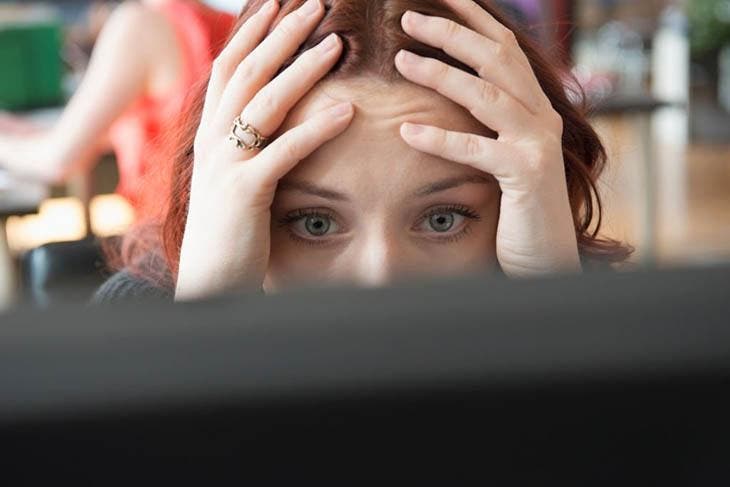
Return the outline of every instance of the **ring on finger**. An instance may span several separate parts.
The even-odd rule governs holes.
[[[239,149],[244,149],[250,151],[262,149],[269,143],[269,138],[265,137],[255,128],[249,124],[242,121],[241,117],[239,116],[233,122],[228,139],[234,142]]]

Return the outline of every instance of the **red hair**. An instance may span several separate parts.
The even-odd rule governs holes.
[[[626,259],[632,250],[618,242],[599,237],[602,217],[601,201],[595,183],[606,163],[606,152],[598,136],[587,120],[587,109],[584,102],[576,104],[575,99],[585,100],[574,82],[569,88],[565,82],[566,74],[562,67],[553,65],[528,36],[502,15],[495,6],[484,0],[474,1],[515,33],[518,42],[526,54],[542,88],[563,120],[564,130],[562,141],[567,185],[580,252],[584,259],[617,262]],[[367,75],[393,82],[403,79],[395,68],[394,57],[403,48],[421,55],[437,59],[475,75],[474,71],[438,49],[422,44],[405,34],[401,27],[401,17],[408,9],[449,19],[463,24],[464,20],[439,0],[322,0],[327,10],[324,19],[297,52],[281,69],[286,68],[304,51],[313,47],[331,33],[338,33],[343,41],[344,49],[341,59],[328,76],[332,78],[346,78]],[[158,282],[173,282],[178,270],[180,251],[187,215],[193,164],[193,143],[200,121],[205,91],[203,87],[195,96],[185,116],[177,152],[173,161],[173,176],[168,212],[159,230],[155,245],[137,245],[141,250],[158,258],[142,258],[133,251],[126,256],[125,264],[133,274]],[[234,33],[264,4],[264,0],[250,0],[238,20]],[[281,0],[281,9],[276,23],[303,4],[305,0]]]

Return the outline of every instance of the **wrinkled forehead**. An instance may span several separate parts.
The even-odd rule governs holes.
[[[343,101],[353,102],[355,109],[355,116],[349,128],[342,134],[323,146],[310,157],[300,163],[291,174],[315,181],[326,179],[343,181],[347,178],[367,179],[372,184],[381,185],[386,183],[399,184],[399,175],[416,185],[423,179],[473,173],[474,169],[419,152],[407,145],[400,136],[400,126],[405,122],[431,125],[454,131],[475,133],[487,136],[493,135],[470,115],[468,111],[434,91],[404,81],[391,83],[365,78],[342,80],[329,80],[322,83],[297,104],[285,121],[282,130],[286,130],[302,123],[316,113]]]
[[[330,80],[320,83],[296,105],[285,122],[284,128],[290,128],[302,122],[315,113],[344,101],[352,102],[356,108],[356,115],[351,128],[356,130],[363,126],[369,130],[386,132],[398,127],[405,121],[434,125],[452,130],[474,132],[478,132],[487,135],[491,134],[469,114],[467,110],[434,91],[405,81],[387,82],[374,78],[365,77],[343,80]]]

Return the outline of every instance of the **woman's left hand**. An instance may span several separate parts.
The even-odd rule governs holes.
[[[406,33],[421,42],[443,50],[452,57],[473,68],[479,78],[435,59],[421,57],[403,50],[396,56],[396,66],[406,79],[434,90],[469,110],[478,121],[497,133],[496,139],[478,135],[454,132],[431,126],[404,124],[400,132],[406,142],[417,150],[471,166],[495,176],[502,192],[497,238],[497,257],[504,272],[511,277],[528,277],[560,272],[573,272],[581,269],[577,240],[567,189],[562,144],[563,121],[541,88],[526,56],[518,44],[513,33],[472,0],[446,0],[447,4],[469,22],[468,28],[443,18],[426,16],[408,11],[401,20]]]

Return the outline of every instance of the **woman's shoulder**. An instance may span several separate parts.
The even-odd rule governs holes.
[[[174,296],[173,290],[164,285],[151,282],[150,280],[134,275],[129,271],[125,269],[115,274],[106,281],[95,293],[90,304],[99,305],[121,303],[141,300],[172,301]]]
[[[108,20],[107,25],[112,26],[119,31],[128,33],[128,35],[147,36],[154,35],[155,31],[150,32],[148,28],[152,26],[156,26],[165,21],[164,16],[156,9],[143,3],[130,0],[125,0],[115,8]],[[105,29],[109,28],[105,25]],[[142,40],[146,39],[143,36]]]
[[[124,66],[127,71],[135,72],[145,70],[145,76],[137,75],[135,82],[146,81],[150,69],[156,69],[159,63],[166,64],[166,57],[175,57],[175,31],[167,17],[161,10],[146,4],[129,0],[125,0],[115,8],[104,25],[95,48],[97,55],[106,58],[114,57],[111,61],[106,61],[107,65],[113,65]]]

